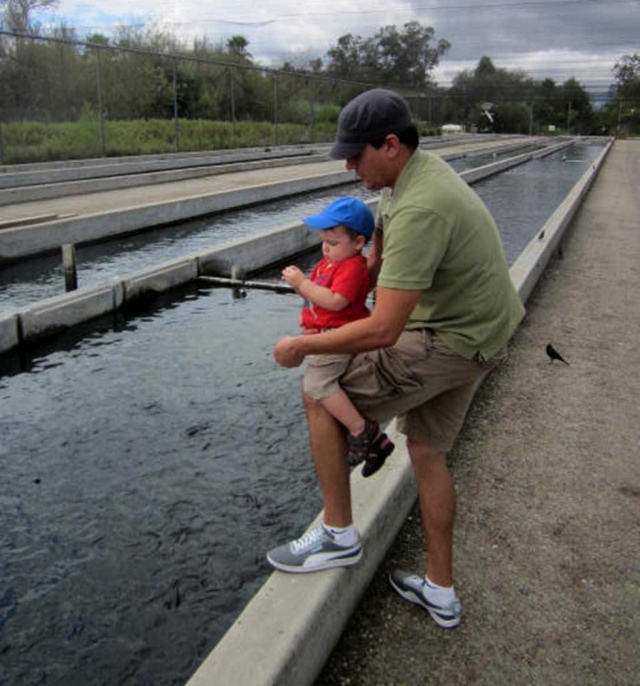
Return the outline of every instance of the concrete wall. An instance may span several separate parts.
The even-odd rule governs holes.
[[[218,248],[198,252],[159,264],[149,269],[115,278],[111,281],[39,301],[30,306],[0,317],[0,352],[7,351],[22,342],[27,344],[88,320],[116,310],[122,306],[195,280],[200,275],[210,275],[230,277],[235,266],[248,275],[281,260],[287,256],[307,251],[319,243],[320,239],[317,233],[309,231],[305,224],[295,223],[273,230],[250,239],[237,241]]]
[[[332,187],[354,181],[353,173],[345,171],[307,177],[292,181],[255,185],[235,191],[189,197],[157,204],[141,205],[123,210],[67,218],[27,227],[7,228],[0,232],[0,261],[8,261],[35,254],[50,252],[67,243],[80,245],[149,228],[187,220],[195,217],[260,203],[309,191]]]

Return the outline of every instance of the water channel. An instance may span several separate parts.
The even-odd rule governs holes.
[[[227,290],[190,286],[165,294],[146,309],[90,322],[33,349],[26,360],[15,353],[0,355],[0,465],[3,477],[0,504],[0,684],[183,685],[270,572],[263,553],[273,545],[299,534],[320,508],[299,394],[302,370],[282,370],[271,360],[272,345],[281,335],[295,331],[300,302],[297,297],[254,291],[237,300]],[[473,186],[497,219],[509,261],[513,261],[601,150],[600,146],[576,146],[566,154],[531,162]],[[336,193],[291,201],[290,218],[283,220],[283,203],[250,210],[237,223],[244,231],[251,216],[272,214],[273,226],[296,220],[326,203]],[[121,241],[121,254],[151,251],[161,241],[142,235]],[[198,232],[186,229],[181,241],[167,239],[160,259],[168,259],[167,251],[192,252],[179,246]],[[141,267],[118,263],[118,274]],[[357,185],[339,193],[355,193]]]

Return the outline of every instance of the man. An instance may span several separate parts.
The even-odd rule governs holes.
[[[461,610],[452,582],[452,536],[455,513],[455,494],[445,459],[461,427],[477,381],[506,356],[506,343],[525,313],[512,283],[495,223],[477,195],[441,159],[418,149],[419,138],[405,101],[394,92],[377,88],[361,94],[346,105],[339,117],[337,140],[330,153],[335,159],[345,159],[347,169],[353,170],[367,188],[382,191],[376,219],[376,233],[367,259],[373,283],[377,282],[375,307],[370,317],[323,334],[282,338],[273,350],[276,361],[285,368],[299,366],[308,354],[347,353],[355,355],[340,384],[360,412],[380,422],[397,415],[397,428],[407,436],[407,447],[416,475],[428,555],[426,577],[395,571],[389,576],[392,586],[402,597],[425,608],[439,625],[449,629],[459,625]],[[352,520],[345,437],[342,429],[318,403],[304,396],[312,449],[324,503],[324,524],[294,541],[272,550],[267,556],[273,567],[290,572],[305,572],[354,564],[361,558],[361,540]]]

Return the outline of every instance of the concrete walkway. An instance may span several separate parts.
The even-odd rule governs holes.
[[[453,684],[505,684],[566,685],[637,684],[640,671],[640,369],[640,198],[637,184],[640,177],[640,141],[620,141],[615,144],[600,175],[563,241],[563,259],[553,260],[528,302],[528,315],[512,342],[510,359],[480,389],[450,460],[458,495],[458,514],[455,544],[456,581],[464,612],[462,625],[451,633],[438,628],[422,609],[404,602],[388,585],[387,573],[397,567],[421,572],[425,566],[419,510],[415,506],[315,686]],[[571,363],[550,363],[544,351],[550,341]]]

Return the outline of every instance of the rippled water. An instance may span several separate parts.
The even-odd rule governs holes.
[[[295,331],[300,304],[297,297],[254,291],[236,300],[227,290],[203,290],[194,286],[164,295],[152,307],[91,322],[34,349],[26,359],[15,353],[0,355],[0,469],[3,476],[0,503],[0,684],[105,684],[184,684],[269,573],[263,553],[275,544],[300,533],[321,505],[307,444],[308,437],[299,395],[301,370],[281,370],[271,359],[272,344],[284,333]],[[532,162],[474,186],[496,217],[510,262],[516,257],[601,149],[579,146],[564,163],[561,156]],[[282,212],[273,210],[274,226],[281,224]]]
[[[294,534],[319,511],[320,502],[307,449],[308,438],[299,395],[300,370],[280,370],[271,359],[272,342],[294,329],[299,310],[298,297],[256,292],[235,301],[228,290],[192,291],[124,322],[103,321],[101,328],[57,351],[43,350],[28,363],[29,373],[16,373],[16,360],[6,355],[0,381],[2,494],[0,498],[0,628],[1,684],[183,684],[268,573],[263,551]]]

